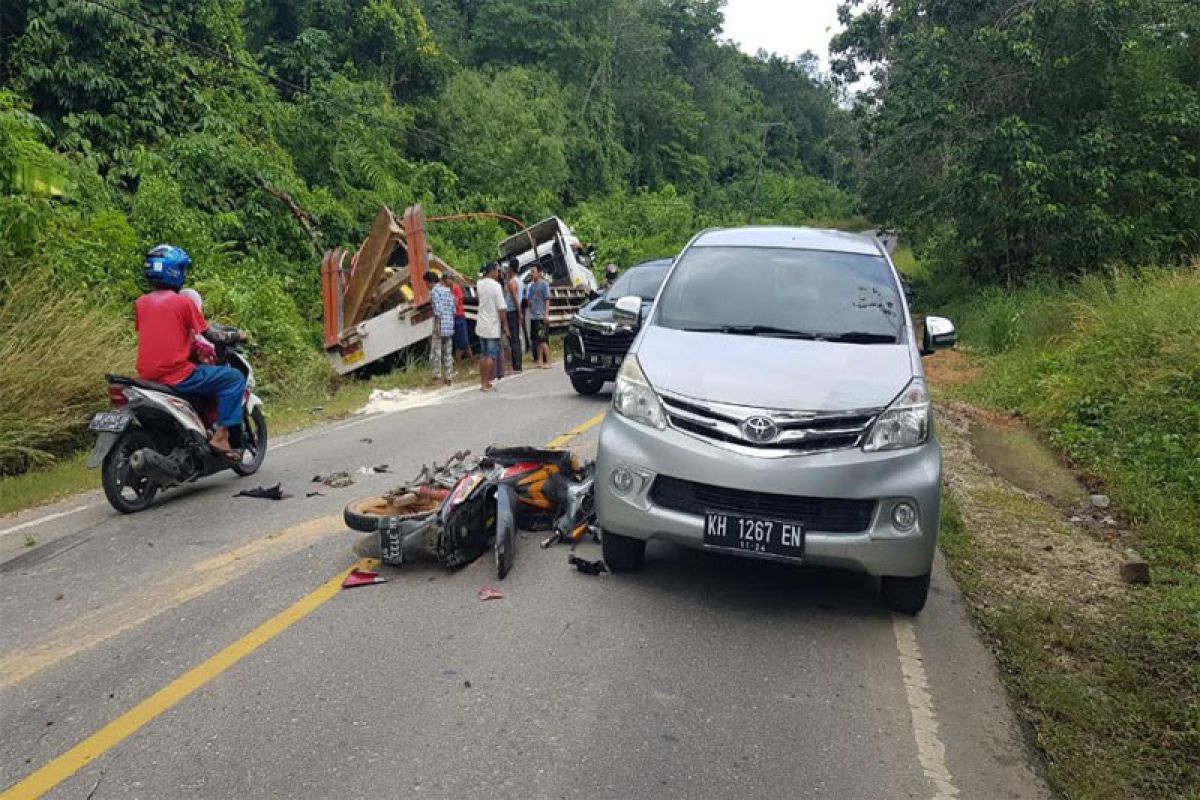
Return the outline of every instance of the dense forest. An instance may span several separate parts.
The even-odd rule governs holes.
[[[708,224],[843,218],[855,213],[855,144],[835,86],[817,73],[815,59],[750,58],[722,40],[720,0],[32,0],[0,3],[0,278],[8,287],[0,315],[0,381],[19,383],[30,365],[54,363],[79,378],[24,416],[53,420],[31,435],[15,420],[0,420],[9,466],[24,467],[46,431],[62,430],[81,409],[67,398],[94,399],[103,366],[120,367],[128,362],[128,303],[140,292],[140,257],[158,241],[185,246],[197,265],[191,277],[215,312],[251,329],[269,387],[311,384],[328,376],[317,346],[320,249],[359,243],[380,203],[398,210],[419,201],[433,214],[490,209],[533,222],[552,213],[566,217],[609,261],[670,255],[692,232]],[[492,221],[433,225],[430,231],[438,254],[470,273],[508,232]],[[75,326],[110,336],[106,359],[89,352],[86,367],[62,362],[63,343],[79,340]],[[313,238],[279,197],[283,191],[304,211]],[[47,330],[35,345],[18,331]],[[62,307],[45,303],[48,282]]]
[[[747,56],[722,37],[723,0],[9,0],[0,7],[0,387],[20,386],[31,365],[59,364],[55,372],[71,376],[40,410],[0,412],[0,462],[20,469],[39,457],[45,432],[68,429],[94,397],[100,369],[128,364],[130,300],[140,292],[139,264],[145,249],[165,240],[189,249],[197,265],[192,277],[216,315],[253,329],[268,388],[313,384],[329,377],[316,345],[319,250],[360,242],[377,207],[424,203],[431,215],[489,209],[532,221],[553,213],[564,217],[609,260],[622,263],[670,254],[704,225],[761,222],[885,225],[904,231],[936,278],[928,300],[978,285],[1084,273],[1117,264],[1172,263],[1196,249],[1200,215],[1200,8],[1184,0],[853,0],[843,5],[832,73],[821,74],[816,57]],[[508,231],[491,221],[436,224],[430,231],[438,253],[462,269],[473,272]],[[84,330],[107,352],[77,353]],[[29,434],[31,415],[46,429]],[[284,196],[307,215],[298,221]]]

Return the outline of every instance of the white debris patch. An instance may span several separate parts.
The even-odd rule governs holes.
[[[371,393],[365,406],[354,413],[359,415],[393,413],[426,404],[431,400],[431,393],[412,390],[390,389],[375,389]]]

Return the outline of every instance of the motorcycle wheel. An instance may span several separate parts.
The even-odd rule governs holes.
[[[121,513],[128,514],[139,512],[150,506],[160,488],[158,484],[146,478],[139,478],[133,474],[130,465],[130,457],[138,450],[154,446],[153,438],[141,428],[133,427],[125,431],[113,445],[103,462],[101,475],[104,494],[112,507]]]
[[[250,414],[245,416],[243,426],[243,441],[244,447],[241,461],[235,464],[232,468],[239,476],[249,476],[258,471],[265,459],[268,439],[268,433],[265,418],[261,408],[257,408]]]

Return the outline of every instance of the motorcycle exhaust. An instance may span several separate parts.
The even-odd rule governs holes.
[[[130,457],[130,466],[136,475],[164,486],[180,483],[185,477],[183,467],[172,459],[161,454],[151,448],[144,448],[134,452]]]

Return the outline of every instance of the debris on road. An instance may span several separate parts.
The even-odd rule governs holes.
[[[377,572],[369,570],[355,568],[350,571],[342,584],[343,589],[369,585],[373,585],[386,583],[387,579],[380,576]]]
[[[344,511],[345,522],[353,529],[378,535],[382,563],[394,566],[421,559],[434,560],[449,570],[465,566],[491,549],[495,552],[498,578],[504,578],[513,565],[519,530],[543,530],[554,528],[556,532],[543,546],[559,541],[576,543],[587,533],[595,517],[592,498],[593,466],[581,467],[570,451],[523,447],[489,447],[482,458],[469,463],[470,451],[458,451],[443,464],[424,465],[415,478],[380,496],[366,498],[350,503]]]
[[[576,568],[581,573],[594,576],[603,574],[609,571],[604,561],[600,560],[593,561],[580,558],[572,554],[568,559],[568,564]]]
[[[503,599],[503,595],[501,591],[497,589],[489,587],[485,587],[480,589],[479,588],[477,595],[479,600],[482,602],[493,600]]]
[[[371,467],[367,466],[360,467],[357,471],[357,474],[366,475],[383,474],[387,474],[391,472],[390,468],[388,464],[382,464]]]
[[[271,487],[265,488],[260,486],[253,489],[240,491],[233,497],[244,497],[260,499],[283,500],[292,496],[281,489],[281,484],[277,484]]]
[[[355,481],[347,471],[339,471],[326,474],[319,474],[313,477],[311,482],[316,483],[321,483],[331,488],[345,488],[353,485]]]
[[[306,493],[304,497],[309,498],[321,496],[323,497],[325,495],[319,491],[311,491]]]
[[[364,437],[359,440],[359,442],[368,445],[373,444],[373,439],[369,437]]]

